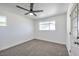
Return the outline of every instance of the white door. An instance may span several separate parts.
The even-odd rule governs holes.
[[[71,55],[78,56],[79,56],[79,29],[78,31],[79,26],[78,23],[79,25],[78,12],[78,4],[76,4],[73,9],[70,16],[71,16]]]

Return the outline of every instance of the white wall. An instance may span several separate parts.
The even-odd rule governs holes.
[[[5,49],[9,47],[11,47],[18,44],[22,43],[31,39],[32,39],[33,31],[33,21],[30,19],[26,17],[24,17],[18,14],[9,12],[5,10],[1,10],[0,8],[0,16],[6,16],[7,18],[7,22],[8,26],[4,27],[1,27],[0,25],[0,50]]]
[[[48,41],[54,42],[62,44],[65,44],[66,42],[66,13],[62,14],[61,14],[57,16],[52,17],[54,16],[42,19],[39,19],[35,20],[35,25],[34,23],[35,27],[35,34],[34,38],[35,38]],[[38,23],[41,21],[45,21],[46,20],[55,20],[56,22],[56,30],[54,31],[39,31],[39,30],[38,27],[39,29]]]

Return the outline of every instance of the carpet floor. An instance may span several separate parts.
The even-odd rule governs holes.
[[[2,51],[0,51],[0,56],[68,56],[68,53],[65,45],[55,43],[46,41],[33,39],[34,40],[31,40],[22,44],[12,47],[8,49],[6,49]]]

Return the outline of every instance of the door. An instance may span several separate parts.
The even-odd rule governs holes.
[[[79,10],[78,4],[76,4],[73,9],[70,16],[71,20],[71,55],[77,56],[78,55],[79,57],[79,29],[78,31],[79,27],[79,21],[78,17],[79,19],[78,12],[78,8]]]

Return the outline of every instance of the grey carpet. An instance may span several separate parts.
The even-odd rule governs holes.
[[[65,45],[63,45],[55,43],[45,41],[41,40],[37,40],[36,39],[29,41],[22,44],[18,45],[14,47],[12,47],[8,49],[4,50],[0,52],[0,56],[68,56],[68,53]]]

